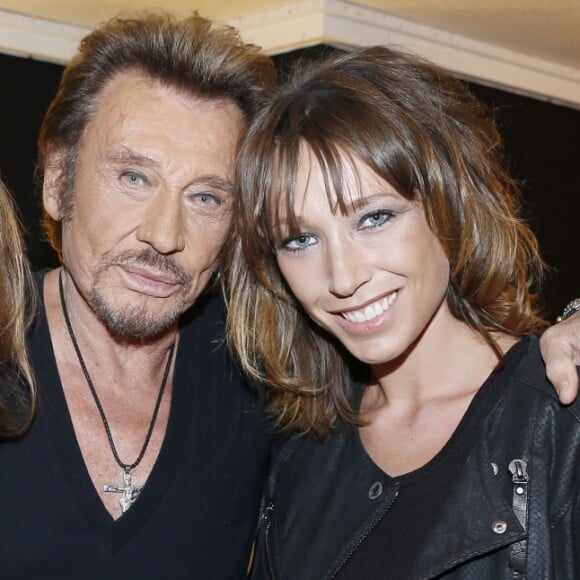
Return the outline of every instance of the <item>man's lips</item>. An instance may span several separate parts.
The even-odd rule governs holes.
[[[173,275],[168,273],[150,269],[146,267],[131,265],[123,265],[122,268],[129,273],[144,279],[149,280],[154,283],[157,283],[169,285],[176,285],[182,283]]]

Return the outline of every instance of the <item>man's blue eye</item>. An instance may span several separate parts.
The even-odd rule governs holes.
[[[131,185],[136,185],[144,182],[146,180],[145,179],[141,174],[131,171],[122,174],[121,178]]]
[[[200,193],[197,197],[199,201],[200,201],[204,204],[208,204],[215,203],[219,204],[221,202],[220,201],[216,195],[209,193],[205,192],[204,193]]]

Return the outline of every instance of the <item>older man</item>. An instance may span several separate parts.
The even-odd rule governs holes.
[[[220,251],[230,231],[235,153],[239,136],[256,111],[272,72],[272,63],[253,46],[242,43],[234,29],[216,26],[197,16],[179,21],[165,16],[151,15],[135,20],[113,20],[86,37],[63,76],[57,96],[47,112],[40,135],[41,162],[44,173],[43,198],[49,235],[62,260],[62,266],[38,278],[43,304],[29,342],[39,393],[36,421],[27,436],[0,449],[0,576],[7,578],[198,578],[202,579],[239,578],[245,573],[270,444],[260,408],[229,362],[221,341],[223,312],[218,300],[199,297],[218,268]]]
[[[112,579],[145,578],[218,580],[244,577],[271,442],[259,406],[231,364],[222,344],[224,311],[218,299],[200,295],[219,268],[221,250],[230,233],[234,164],[238,138],[256,112],[272,74],[271,62],[254,47],[241,42],[233,28],[215,27],[197,15],[181,21],[153,14],[138,19],[114,20],[87,36],[63,76],[60,89],[44,120],[40,138],[41,164],[44,174],[43,196],[49,237],[61,257],[62,267],[39,276],[42,307],[28,341],[39,388],[37,416],[27,436],[0,446],[0,576],[4,578]],[[556,367],[573,374],[573,366],[560,345],[559,334],[573,334],[574,327],[567,333],[556,332],[551,344]],[[564,394],[574,394],[574,384]]]

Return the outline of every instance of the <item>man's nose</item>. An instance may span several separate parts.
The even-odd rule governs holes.
[[[185,240],[181,196],[175,193],[167,192],[152,198],[149,202],[137,231],[138,240],[148,244],[161,254],[170,254],[183,251],[185,247]]]

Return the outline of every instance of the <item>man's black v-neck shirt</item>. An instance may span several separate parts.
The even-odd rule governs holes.
[[[205,580],[236,579],[244,576],[264,478],[268,465],[270,440],[261,408],[232,365],[223,344],[223,306],[219,298],[203,299],[184,317],[176,359],[172,399],[166,435],[156,463],[136,503],[116,522],[104,507],[92,483],[78,446],[58,375],[45,313],[41,307],[28,341],[37,382],[38,408],[32,428],[20,441],[0,443],[0,578],[85,579],[164,579],[197,578]],[[107,378],[105,373],[95,381],[96,387]],[[91,397],[86,383],[78,386]]]

